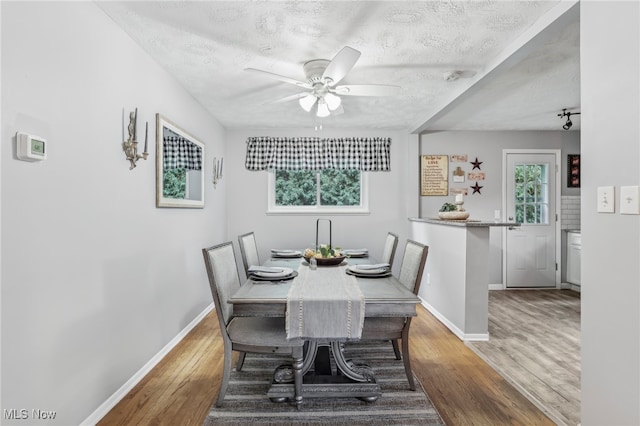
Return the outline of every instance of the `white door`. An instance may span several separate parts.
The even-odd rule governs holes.
[[[506,229],[505,254],[505,284],[506,288],[539,287],[556,287],[558,283],[557,246],[558,236],[557,209],[557,192],[559,151],[540,153],[532,152],[505,152],[505,211],[508,219],[521,223],[520,227]]]

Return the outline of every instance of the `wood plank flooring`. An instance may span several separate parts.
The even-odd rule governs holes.
[[[413,370],[447,425],[493,426],[504,425],[554,425],[552,421],[495,371],[424,308],[418,306],[418,317],[414,318],[411,326],[410,349]],[[221,378],[223,349],[215,312],[212,312],[149,373],[141,382],[100,421],[97,425],[201,425],[215,399]]]
[[[576,425],[580,423],[580,379],[581,375],[580,314],[580,294],[570,290],[514,290],[512,291],[491,291],[489,298],[489,342],[473,342],[468,345],[498,371],[503,376],[526,395],[559,425]]]

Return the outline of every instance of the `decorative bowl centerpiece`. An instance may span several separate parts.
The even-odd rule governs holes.
[[[449,203],[448,202],[443,204],[438,213],[439,218],[445,220],[466,220],[471,215],[462,206],[463,202],[461,196],[460,198],[456,197],[456,201],[455,204]]]
[[[309,262],[311,258],[315,258],[318,266],[334,266],[338,265],[342,263],[346,257],[340,250],[339,248],[333,248],[329,245],[320,245],[318,250],[308,249],[305,250],[303,256],[306,261]]]

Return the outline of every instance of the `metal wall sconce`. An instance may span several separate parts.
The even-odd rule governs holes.
[[[130,121],[128,126],[129,138],[123,142],[123,149],[127,159],[130,163],[130,170],[135,169],[137,160],[142,159],[147,160],[149,155],[148,150],[148,122],[146,122],[145,131],[145,139],[144,150],[142,154],[138,154],[137,149],[138,142],[136,141],[137,129],[137,107],[135,111],[130,113]]]
[[[223,159],[222,157],[219,161],[214,157],[213,161],[213,165],[212,182],[214,186],[215,189],[217,184],[222,178],[223,176]]]
[[[563,127],[564,130],[569,130],[572,126],[573,124],[570,118],[572,114],[573,115],[579,115],[582,113],[578,112],[577,113],[567,112],[567,108],[563,108],[562,113],[558,114],[557,115],[562,118],[567,116],[567,120]]]

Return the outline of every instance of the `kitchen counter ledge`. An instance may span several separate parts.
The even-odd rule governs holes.
[[[472,219],[462,220],[445,220],[437,218],[409,218],[409,221],[417,222],[421,222],[433,224],[450,226],[467,227],[516,227],[522,224],[515,222],[500,222],[481,220]]]

